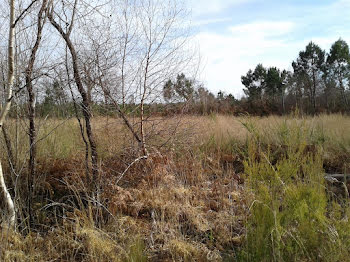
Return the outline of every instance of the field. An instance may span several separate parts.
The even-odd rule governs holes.
[[[93,122],[99,156],[101,195],[96,207],[87,206],[83,180],[85,175],[84,155],[85,148],[76,119],[37,119],[38,127],[37,176],[34,183],[35,199],[33,204],[36,224],[32,232],[23,234],[2,227],[0,238],[0,255],[3,261],[350,261],[350,236],[348,187],[347,183],[327,182],[324,178],[325,174],[350,174],[350,117],[341,115],[322,115],[314,117],[300,117],[292,115],[284,117],[238,117],[219,115],[187,116],[172,118],[151,118],[147,125],[147,138],[150,155],[147,159],[138,159],[135,142],[120,119],[96,117]],[[7,129],[14,144],[16,170],[23,172],[7,177],[8,184],[21,186],[21,174],[26,172],[25,168],[29,150],[24,130],[26,123],[17,123],[12,119],[7,122]],[[11,167],[5,164],[5,174],[11,174]],[[8,162],[6,154],[2,154],[4,164]]]

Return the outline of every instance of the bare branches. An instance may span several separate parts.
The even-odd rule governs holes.
[[[67,35],[69,36],[71,34],[73,27],[75,19],[75,18],[77,7],[78,0],[75,0],[74,3],[72,14],[69,27],[68,28]]]
[[[132,163],[130,163],[120,176],[118,178],[115,183],[117,185],[127,172],[133,165],[142,160],[144,160],[148,158],[148,156],[146,155],[139,157],[135,159]]]
[[[25,8],[17,18],[13,24],[14,28],[16,25],[25,15],[38,0],[34,0],[27,6],[29,7]]]
[[[0,116],[0,128],[2,127],[11,105],[13,84],[14,82],[14,72],[15,68],[14,59],[14,48],[15,30],[14,26],[15,10],[15,1],[11,0],[10,5],[10,15],[9,28],[8,51],[8,69],[7,92],[7,100],[1,111]],[[8,212],[8,222],[10,227],[13,228],[15,227],[16,213],[14,203],[4,181],[4,177],[1,162],[0,165],[0,188],[2,192],[4,201],[6,205]]]
[[[29,218],[29,222],[31,225],[33,221],[32,216],[32,208],[31,203],[33,195],[33,180],[35,176],[36,156],[36,141],[37,133],[36,135],[35,116],[35,94],[33,89],[32,80],[32,74],[37,54],[42,38],[42,31],[44,26],[47,4],[48,0],[43,0],[41,7],[38,13],[37,22],[36,40],[32,49],[27,67],[25,71],[25,75],[26,87],[28,95],[28,107],[29,129],[28,131],[29,135],[29,143],[30,149],[29,164],[29,173],[27,178],[28,200],[27,209]]]
[[[78,63],[78,56],[73,43],[70,38],[70,35],[72,31],[72,27],[69,27],[67,32],[64,32],[61,26],[57,23],[53,17],[53,7],[51,7],[51,10],[48,10],[48,17],[50,21],[53,26],[59,33],[64,40],[70,52],[72,59],[73,72],[76,85],[80,94],[82,98],[83,113],[85,120],[85,126],[91,152],[92,174],[92,179],[89,181],[94,181],[95,189],[98,195],[99,182],[98,159],[97,148],[91,124],[91,116],[92,118],[91,109],[91,102],[85,89],[83,85],[79,68]],[[76,11],[77,0],[76,0],[73,8],[73,12],[72,19],[74,19],[74,15]],[[71,25],[74,23],[71,21]]]

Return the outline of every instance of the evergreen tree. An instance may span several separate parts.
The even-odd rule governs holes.
[[[171,80],[168,80],[165,84],[163,88],[163,96],[166,101],[168,101],[172,99],[172,98],[176,98],[187,102],[193,99],[195,89],[194,85],[194,81],[189,79],[182,73],[182,74],[177,75],[176,82],[172,82]]]
[[[243,90],[246,95],[247,95],[249,100],[253,100],[262,99],[266,84],[266,70],[263,66],[262,64],[258,64],[255,69],[254,72],[251,70],[248,71],[246,75],[241,77],[241,81],[244,86],[247,88]]]
[[[308,94],[310,105],[311,103],[312,113],[315,114],[316,112],[316,96],[318,91],[321,87],[321,80],[324,69],[325,63],[325,52],[317,45],[311,42],[305,47],[307,48],[303,51],[299,52],[297,60],[292,63],[293,69],[298,78],[303,80],[302,82],[304,90]]]
[[[281,73],[279,69],[275,67],[272,67],[267,70],[267,72],[265,81],[266,85],[266,95],[270,97],[274,100],[275,97],[280,94],[280,91],[282,86],[282,82]]]
[[[337,87],[340,91],[345,105],[348,109],[349,105],[348,100],[346,94],[346,87],[349,81],[350,73],[350,58],[349,47],[347,43],[341,39],[338,39],[332,46],[329,54],[327,58],[327,80],[330,82],[334,81]]]

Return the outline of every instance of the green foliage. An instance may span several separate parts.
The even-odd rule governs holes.
[[[329,54],[327,58],[326,75],[325,79],[328,87],[336,87],[341,93],[342,99],[346,107],[350,106],[349,105],[348,99],[345,93],[347,83],[350,77],[350,56],[349,47],[347,43],[339,38],[332,46]]]
[[[281,72],[278,68],[274,67],[270,67],[267,71],[266,78],[265,83],[266,81],[266,93],[269,97],[273,97],[273,98],[278,95],[283,95],[285,87],[285,84],[288,73],[285,69]]]
[[[314,114],[325,111],[330,112],[342,112],[349,111],[350,101],[349,93],[350,65],[350,53],[348,44],[343,40],[339,38],[332,46],[328,54],[313,42],[308,43],[304,50],[300,51],[296,60],[292,62],[293,72],[282,70],[275,67],[265,68],[259,63],[254,70],[249,70],[246,75],[241,77],[241,82],[245,87],[244,92],[247,97],[248,105],[244,110],[252,114],[259,114],[264,107],[268,113],[284,113],[287,111],[292,112],[295,108]],[[243,98],[240,102],[244,102]]]
[[[144,242],[140,239],[136,239],[136,241],[131,245],[130,245],[129,249],[125,262],[144,262],[148,261],[147,258],[144,253],[145,247],[145,246]]]
[[[193,99],[195,89],[194,82],[193,80],[189,79],[182,73],[182,74],[177,75],[176,81],[174,83],[170,80],[168,80],[165,84],[163,88],[163,95],[166,101],[168,101],[172,99],[173,98],[177,98],[181,100],[188,101],[192,99]]]
[[[327,63],[334,65],[342,70],[348,70],[347,66],[348,66],[350,59],[349,47],[347,43],[343,40],[339,38],[331,47],[330,52],[327,58]]]
[[[280,76],[280,70],[275,67],[272,67],[268,69],[266,76],[266,83],[267,89],[266,91],[269,96],[273,96],[277,94],[282,85],[282,80]]]
[[[300,51],[297,60],[292,63],[294,71],[298,73],[309,75],[311,79],[313,71],[321,71],[322,67],[323,65],[324,67],[325,57],[325,51],[324,51],[316,44],[312,42],[310,42],[306,47],[304,51]]]
[[[309,97],[309,100],[312,111],[314,114],[316,111],[316,95],[317,91],[321,87],[319,83],[324,71],[325,65],[325,52],[319,46],[312,42],[310,42],[306,47],[304,51],[299,52],[299,56],[292,64],[294,73],[300,81],[299,84],[301,84],[305,94]]]
[[[288,127],[285,123],[280,126],[280,136],[285,146],[283,155],[276,161],[272,158],[271,150],[262,148],[259,137],[253,135],[248,145],[248,158],[245,162],[245,171],[248,177],[247,184],[254,196],[250,206],[250,215],[247,221],[247,232],[245,245],[241,255],[242,260],[249,261],[343,261],[348,258],[349,251],[344,251],[349,242],[350,232],[348,222],[344,223],[340,218],[339,206],[334,203],[329,204],[325,187],[321,156],[317,150],[313,152],[308,149],[307,142],[310,132],[304,122],[300,122]]]
[[[246,76],[242,76],[241,79],[242,83],[246,88],[245,90],[244,88],[244,92],[248,97],[250,99],[261,99],[266,83],[266,70],[263,66],[262,64],[258,64],[255,69],[254,72],[251,70],[249,70]]]

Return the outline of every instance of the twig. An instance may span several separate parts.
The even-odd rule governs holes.
[[[116,186],[119,182],[131,167],[133,165],[139,161],[143,159],[147,159],[148,157],[149,156],[145,155],[143,156],[142,156],[136,159],[130,164],[129,165],[119,177],[116,182]]]

